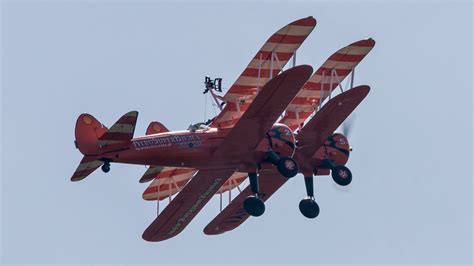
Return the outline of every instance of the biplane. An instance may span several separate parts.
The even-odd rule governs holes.
[[[148,169],[140,179],[140,183],[151,182],[143,194],[143,199],[160,201],[170,199],[169,203],[157,217],[143,233],[143,239],[149,241],[162,241],[179,234],[191,221],[214,195],[219,195],[221,200],[221,212],[205,227],[204,232],[209,235],[220,234],[238,227],[250,216],[259,217],[265,212],[265,202],[289,179],[301,173],[305,180],[306,196],[299,204],[299,208],[304,217],[315,218],[319,213],[319,207],[314,198],[313,175],[331,175],[337,184],[345,186],[352,182],[352,173],[346,166],[351,150],[347,137],[336,130],[369,93],[370,88],[366,85],[354,87],[354,69],[375,45],[374,39],[366,39],[355,42],[339,50],[329,57],[315,73],[310,65],[296,65],[296,52],[316,26],[316,20],[311,16],[290,23],[273,34],[260,49],[223,97],[218,94],[222,92],[221,79],[205,78],[205,93],[210,93],[220,111],[218,115],[208,121],[191,125],[187,130],[170,131],[161,122],[151,122],[144,136],[133,138],[138,112],[134,111],[125,114],[109,129],[90,114],[81,114],[77,119],[75,131],[75,145],[84,156],[70,181],[82,180],[100,167],[103,172],[109,172],[112,163],[121,163],[147,165]],[[236,188],[241,192],[222,210],[222,194],[228,192],[231,200],[231,191]],[[240,185],[248,178],[249,184],[244,190],[240,189]],[[339,86],[341,93],[335,96],[331,95]],[[292,67],[283,69],[292,58]],[[345,91],[341,82],[347,78]]]

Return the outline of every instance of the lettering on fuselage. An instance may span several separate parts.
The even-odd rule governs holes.
[[[182,147],[186,147],[191,148],[199,146],[203,143],[201,137],[195,134],[190,135],[182,135],[170,136],[150,138],[134,140],[133,139],[132,143],[135,149],[140,150],[162,147],[168,147],[174,144],[178,145]]]
[[[216,178],[203,194],[201,194],[198,198],[193,204],[176,222],[176,223],[167,234],[169,236],[174,234],[182,225],[182,223],[186,222],[190,216],[196,212],[198,210],[200,210],[200,206],[203,202],[204,200],[208,198],[210,194],[214,194],[216,190],[216,187],[220,185],[222,178]]]

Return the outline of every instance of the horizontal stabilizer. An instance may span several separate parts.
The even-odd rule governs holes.
[[[95,159],[94,157],[84,156],[76,170],[71,178],[71,181],[76,182],[74,181],[79,181],[85,178],[93,172],[99,167],[103,164],[103,162]]]

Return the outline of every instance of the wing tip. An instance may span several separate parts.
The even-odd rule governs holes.
[[[288,25],[301,26],[312,26],[312,27],[316,26],[317,22],[317,20],[312,16],[307,16],[309,17],[302,18],[292,22]]]
[[[368,47],[373,48],[375,46],[376,42],[373,38],[367,38],[355,42],[349,45],[349,46],[353,46]]]
[[[360,93],[365,99],[365,95],[366,97],[370,91],[370,86],[366,85],[362,85],[355,87],[349,90],[352,91],[355,93]]]
[[[212,227],[208,225],[209,226],[207,226],[203,229],[203,233],[207,235],[218,235],[223,233],[226,231],[221,231],[220,232],[219,227]]]
[[[309,65],[305,64],[301,65],[299,65],[289,69],[287,71],[283,71],[287,73],[290,72],[298,72],[302,73],[299,75],[307,75],[309,80],[309,78],[313,72],[313,67]]]

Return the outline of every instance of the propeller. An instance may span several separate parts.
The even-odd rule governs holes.
[[[354,114],[350,116],[343,122],[341,129],[342,130],[342,134],[348,138],[349,138],[351,132],[353,127],[355,118],[355,114]]]

